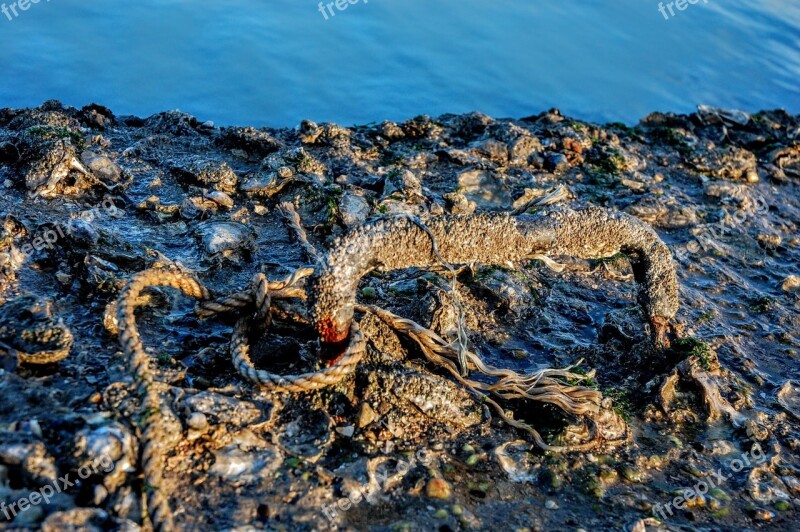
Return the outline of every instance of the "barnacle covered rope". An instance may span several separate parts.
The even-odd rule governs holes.
[[[482,214],[435,217],[426,222],[427,230],[421,229],[418,224],[402,217],[383,219],[364,225],[337,241],[325,257],[312,285],[312,320],[323,341],[331,343],[343,342],[348,336],[353,317],[357,284],[363,276],[373,270],[386,271],[435,265],[439,261],[432,242],[436,240],[441,258],[452,264],[478,263],[507,266],[526,258],[567,255],[587,259],[607,258],[622,252],[628,256],[639,288],[639,301],[652,328],[653,340],[664,344],[671,320],[678,310],[678,283],[670,251],[648,224],[628,214],[601,208],[575,210],[549,207],[533,215]]]
[[[142,291],[149,287],[165,286],[177,289],[189,296],[199,299],[209,299],[210,295],[205,287],[189,274],[176,270],[153,269],[136,274],[121,291],[118,307],[119,341],[128,359],[137,387],[137,394],[141,402],[142,417],[140,422],[141,436],[141,466],[145,477],[148,512],[155,531],[174,531],[174,526],[168,498],[163,489],[163,452],[181,435],[182,427],[169,406],[163,403],[157,390],[150,364],[151,359],[144,350],[136,325],[135,312]]]

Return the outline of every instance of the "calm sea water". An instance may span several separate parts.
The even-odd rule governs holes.
[[[795,0],[700,0],[666,20],[654,0],[434,0],[359,0],[326,20],[314,0],[228,0],[216,3],[205,0],[41,0],[16,16],[0,14],[0,106],[32,106],[54,97],[77,107],[94,101],[109,106],[118,114],[146,115],[175,107],[219,124],[294,125],[304,118],[350,124],[476,110],[500,117],[523,117],[555,106],[572,115],[589,120],[635,122],[653,110],[689,112],[699,103],[744,109],[781,108],[800,114],[800,3]]]

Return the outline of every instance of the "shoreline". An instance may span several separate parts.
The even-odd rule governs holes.
[[[471,347],[490,364],[519,371],[575,365],[595,371],[592,382],[626,422],[629,439],[584,453],[549,455],[532,451],[524,433],[487,416],[481,404],[448,375],[426,365],[416,349],[377,320],[361,316],[361,329],[369,340],[366,361],[353,378],[332,389],[295,397],[262,394],[238,375],[227,352],[232,323],[225,320],[198,321],[189,302],[161,289],[148,292],[139,324],[156,373],[182,426],[179,439],[165,454],[165,484],[178,527],[288,526],[301,530],[339,526],[366,529],[560,528],[609,529],[642,524],[667,506],[666,526],[748,527],[792,524],[800,503],[799,442],[800,358],[800,116],[774,110],[751,114],[703,107],[689,115],[653,113],[634,126],[584,123],[553,110],[515,121],[473,113],[349,127],[305,121],[295,128],[218,127],[174,110],[145,117],[117,116],[100,104],[68,109],[53,101],[34,109],[0,111],[0,346],[23,350],[64,326],[74,338],[68,357],[40,368],[1,354],[0,388],[8,399],[0,410],[0,466],[15,482],[0,486],[0,501],[18,501],[62,475],[111,455],[115,468],[89,477],[84,486],[18,513],[14,525],[59,527],[90,522],[116,528],[141,522],[141,479],[135,474],[137,429],[130,373],[119,351],[111,305],[130,276],[154,265],[180,264],[218,294],[241,290],[259,272],[278,280],[309,262],[278,211],[284,201],[293,204],[312,244],[322,251],[363,221],[390,215],[426,216],[515,211],[562,185],[569,192],[566,207],[598,205],[626,212],[650,224],[673,252],[681,288],[680,322],[688,342],[665,354],[649,350],[628,263],[622,256],[596,261],[563,259],[560,274],[535,261],[462,270],[456,283]],[[369,275],[358,285],[359,300],[387,308],[452,340],[457,324],[446,273],[413,270]],[[317,340],[308,328],[285,319],[305,312],[302,303],[281,306],[274,332],[252,340],[255,366],[280,373],[299,373],[314,368]],[[554,442],[585,440],[589,428],[580,419],[511,398],[506,406]],[[672,493],[722,468],[731,481],[671,507]],[[765,458],[736,471],[725,463],[756,448]],[[33,309],[21,295],[48,301]]]

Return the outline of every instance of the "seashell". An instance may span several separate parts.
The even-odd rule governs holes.
[[[252,228],[239,222],[226,221],[224,222],[206,222],[197,226],[197,233],[200,237],[206,252],[211,255],[224,254],[232,253],[244,248],[251,247],[255,239],[255,233]]]

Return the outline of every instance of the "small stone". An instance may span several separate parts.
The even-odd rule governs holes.
[[[757,240],[762,247],[766,249],[775,249],[781,245],[782,241],[782,236],[774,234],[761,233],[757,235]]]
[[[460,516],[463,515],[464,511],[463,507],[459,505],[456,504],[451,507],[451,513],[456,516]]]
[[[433,478],[427,483],[426,490],[426,494],[429,498],[445,500],[450,498],[452,494],[452,490],[450,485],[446,480],[439,478]]]
[[[261,216],[266,215],[268,212],[268,208],[262,205],[257,205],[254,207],[254,211],[257,215]]]
[[[779,511],[787,511],[791,508],[791,504],[786,500],[778,500],[774,505],[775,509]]]
[[[36,529],[44,518],[44,510],[41,505],[42,504],[36,505],[31,504],[30,506],[26,506],[25,510],[18,513],[13,522],[14,529]]]
[[[370,213],[370,205],[364,197],[348,193],[341,197],[339,208],[341,219],[343,224],[348,227],[359,225],[367,219]]]
[[[362,403],[360,410],[357,424],[359,428],[363,428],[367,426],[377,419],[378,417],[375,412],[368,403]]]
[[[238,184],[239,178],[233,170],[226,162],[220,161],[198,161],[193,162],[186,166],[173,169],[173,172],[180,178],[189,179],[216,190],[231,194],[235,192]]]
[[[99,506],[108,498],[109,494],[108,490],[101,484],[97,484],[94,488],[93,499],[93,504]]]
[[[784,291],[789,292],[797,291],[800,287],[800,276],[794,275],[789,275],[783,282],[781,286]]]
[[[607,485],[611,485],[615,484],[618,480],[619,475],[617,471],[604,465],[601,469],[599,473],[599,479],[602,483]],[[624,471],[623,474],[624,477]]]
[[[625,465],[620,471],[623,477],[630,482],[637,483],[642,482],[643,477],[642,471],[629,465]]]
[[[635,190],[640,191],[645,188],[645,184],[641,182],[628,179],[622,179],[622,185]]]
[[[208,425],[208,421],[206,415],[200,412],[194,412],[188,417],[187,424],[190,429],[198,431],[204,430]]]
[[[476,146],[477,151],[488,158],[492,161],[502,164],[507,163],[509,158],[509,150],[505,143],[499,141],[494,139],[489,139]]]
[[[509,147],[509,155],[512,163],[522,164],[526,164],[532,154],[542,150],[542,145],[538,138],[529,136],[521,136],[511,143]]]
[[[555,501],[551,500],[547,500],[545,504],[545,507],[550,510],[555,510],[559,508],[559,506]]]
[[[476,454],[473,454],[469,456],[465,462],[467,466],[473,466],[477,464],[480,460],[480,455]]]
[[[337,433],[345,437],[350,438],[354,435],[355,431],[355,426],[354,428],[351,424],[350,426],[338,427],[335,429]]]
[[[394,170],[388,173],[385,180],[383,195],[385,199],[395,194],[400,194],[407,197],[422,196],[422,187],[419,179],[412,171],[405,169],[400,170]]]
[[[438,510],[433,514],[433,518],[443,520],[441,519],[446,519],[450,516],[447,510],[443,508],[442,508]]]
[[[566,173],[570,167],[569,162],[566,156],[560,153],[554,153],[546,156],[544,160],[544,166],[546,170],[558,174]]]
[[[96,176],[106,183],[116,183],[120,180],[122,173],[120,167],[107,157],[90,151],[84,151],[81,155],[81,160],[92,172]]]
[[[764,509],[758,508],[753,512],[754,519],[758,521],[767,522],[772,521],[775,515],[773,512]]]

